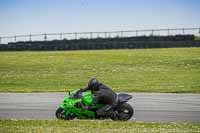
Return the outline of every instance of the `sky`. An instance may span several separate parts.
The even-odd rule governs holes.
[[[102,31],[128,30],[145,29],[170,28],[195,27],[200,27],[200,0],[0,0],[0,36],[21,35],[28,34],[49,33],[72,32]]]

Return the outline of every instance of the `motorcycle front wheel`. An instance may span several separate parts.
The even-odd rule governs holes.
[[[75,118],[75,116],[71,115],[73,114],[69,115],[66,116],[65,113],[64,109],[60,108],[58,108],[55,113],[56,117],[56,118],[66,120],[71,120]]]
[[[111,117],[112,120],[117,121],[126,121],[130,119],[133,115],[134,114],[134,110],[131,105],[130,105],[127,103],[123,103],[122,105],[118,106],[115,110],[116,115]]]

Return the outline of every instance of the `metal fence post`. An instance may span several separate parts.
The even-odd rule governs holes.
[[[90,32],[90,39],[94,38],[93,37],[93,34],[94,33]]]
[[[32,41],[32,37],[31,39],[32,35],[30,33],[29,37],[29,41]]]
[[[154,33],[154,29],[152,29],[152,32],[151,34],[153,37]]]
[[[77,33],[75,31],[74,36],[75,34],[75,39],[77,39]]]
[[[168,31],[168,37],[170,34],[170,29],[166,30]]]
[[[200,27],[199,29],[199,35],[200,33]]]
[[[47,34],[45,32],[44,37],[45,42],[47,39]]]
[[[16,42],[17,38],[15,34],[14,39],[15,43]]]
[[[123,37],[123,31],[119,32],[121,33],[121,37]]]
[[[62,33],[60,33],[60,40],[62,40]]]
[[[113,33],[108,33],[107,37],[108,35],[108,39],[109,38],[113,37],[110,35]]]
[[[105,38],[107,38],[107,32],[103,33],[105,34]]]
[[[138,35],[138,30],[136,30],[136,38]]]

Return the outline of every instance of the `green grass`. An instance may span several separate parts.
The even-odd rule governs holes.
[[[147,49],[125,50],[109,50],[87,51],[65,51],[43,52],[0,52],[0,92],[45,92],[64,91],[64,88],[73,89],[84,87],[90,77],[96,77],[101,81],[112,88],[116,91],[137,92],[160,92],[183,93],[200,93],[200,48],[173,48],[169,49]]]
[[[152,133],[174,133],[172,132],[178,133],[176,132],[183,133],[195,133],[200,132],[200,123],[182,123],[184,122],[178,123],[172,122],[158,123],[160,122],[155,123],[151,122],[147,123],[141,122],[121,122],[103,121],[81,120],[68,121],[54,120],[0,120],[0,132],[2,133],[6,132],[7,133],[20,133],[25,133],[29,132],[40,133],[46,132],[50,133],[57,132],[61,133],[64,132],[89,133],[98,133],[103,133],[107,132],[112,133],[141,133],[145,132]]]

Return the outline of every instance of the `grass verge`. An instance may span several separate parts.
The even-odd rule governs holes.
[[[0,52],[0,92],[59,92],[64,91],[64,88],[71,89],[76,89],[85,86],[90,77],[96,77],[102,81],[102,82],[111,87],[116,91],[137,92],[159,92],[182,93],[200,93],[200,48],[172,48],[168,49],[146,49],[124,50],[108,50],[86,51],[64,51],[42,52]]]
[[[111,133],[123,133],[130,132],[141,133],[145,132],[152,133],[161,133],[165,132],[166,133],[170,132],[171,133],[176,132],[183,133],[191,133],[200,132],[200,123],[177,123],[173,122],[163,123],[155,123],[151,122],[147,123],[141,122],[118,122],[108,121],[78,120],[69,121],[53,120],[0,120],[0,132],[2,133],[7,132],[5,133],[20,132],[24,133],[31,132],[41,133],[46,132],[60,132],[58,133],[67,132],[75,132],[80,133],[78,132],[85,133],[92,132],[97,133],[95,132],[102,133],[108,132]]]

